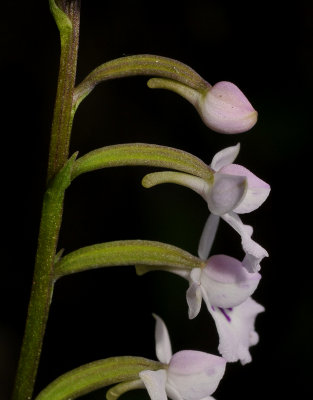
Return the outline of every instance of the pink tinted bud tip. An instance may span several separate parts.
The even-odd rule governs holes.
[[[200,105],[200,113],[205,124],[211,129],[220,133],[232,134],[241,133],[249,130],[256,124],[258,114],[246,97],[237,86],[230,82],[223,81],[215,84],[205,95]]]

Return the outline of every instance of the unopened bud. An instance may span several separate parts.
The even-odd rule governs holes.
[[[231,134],[241,133],[247,131],[253,127],[257,120],[257,112],[239,88],[231,82],[222,81],[217,83],[209,89],[197,106],[197,107],[204,122],[209,128],[217,132]]]

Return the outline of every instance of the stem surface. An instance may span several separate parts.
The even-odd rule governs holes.
[[[61,51],[57,91],[52,125],[48,166],[48,181],[62,168],[68,157],[69,151],[69,147],[73,116],[72,112],[73,98],[76,77],[77,59],[79,40],[80,16],[80,0],[65,2],[66,13],[72,24],[72,29],[61,34]]]

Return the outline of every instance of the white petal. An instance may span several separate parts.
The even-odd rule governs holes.
[[[226,361],[221,357],[198,351],[185,350],[174,354],[171,360],[168,370],[168,383],[178,391],[184,400],[200,400],[214,393],[225,371]]]
[[[268,196],[270,192],[270,186],[265,182],[259,178],[246,168],[240,165],[235,164],[231,164],[221,169],[219,172],[223,174],[227,174],[237,176],[242,176],[246,177],[247,181],[247,191],[243,200],[233,211],[240,214],[243,213],[247,213],[253,211],[261,206]]]
[[[232,257],[224,255],[214,255],[208,259],[206,267],[202,270],[201,279],[201,283],[202,293],[206,292],[206,297],[209,301],[210,305],[214,307],[227,308],[234,307],[242,303],[250,296],[251,296],[257,287],[261,277],[259,273],[248,273],[240,261]]]
[[[155,334],[156,350],[156,354],[159,361],[165,364],[169,363],[172,356],[172,353],[171,344],[168,331],[166,326],[164,322],[158,315],[154,314],[153,315],[156,320]]]
[[[240,150],[240,143],[239,143],[235,146],[228,147],[216,153],[212,160],[210,167],[215,171],[219,171],[222,168],[228,165],[233,163],[236,158],[237,157]]]
[[[202,293],[200,283],[201,269],[199,268],[195,268],[191,271],[190,276],[190,285],[186,293],[186,297],[188,306],[189,308],[188,312],[189,314],[189,318],[192,319],[196,317],[200,311],[201,307],[202,299]]]
[[[208,257],[212,247],[215,237],[219,223],[220,217],[216,215],[211,213],[208,218],[204,227],[199,243],[198,251],[198,255],[201,260],[206,260]]]
[[[172,386],[171,384],[167,382],[166,385],[166,391],[168,398],[172,399],[173,400],[184,400],[179,392],[176,388],[177,387]]]
[[[249,347],[255,345],[258,341],[258,336],[254,329],[254,324],[257,314],[264,311],[264,307],[257,303],[252,298],[248,298],[244,303],[232,309],[221,309],[215,308],[213,311],[212,308],[208,309],[215,321],[220,340],[218,349],[222,356],[229,362],[233,362],[240,360],[243,365],[251,361],[251,356],[249,351]]]
[[[206,198],[209,210],[214,214],[221,215],[226,213],[234,209],[239,205],[246,194],[247,188],[247,181],[245,177],[216,173],[214,177],[214,184],[208,192]]]
[[[167,400],[166,390],[165,390],[167,375],[166,371],[161,369],[162,370],[152,371],[148,370],[140,372],[139,376],[142,380],[150,396],[151,400]]]
[[[243,250],[245,251],[246,255],[242,263],[246,269],[250,272],[257,272],[260,268],[260,263],[263,258],[268,256],[267,251],[263,248],[251,238],[251,227],[243,224],[238,215],[233,212],[223,214],[222,218],[230,225],[239,233],[241,237]]]

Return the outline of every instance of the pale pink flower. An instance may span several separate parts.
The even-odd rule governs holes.
[[[160,362],[167,365],[167,369],[162,369],[155,371],[147,370],[140,372],[139,376],[146,388],[150,396],[151,400],[167,400],[167,396],[173,400],[212,400],[211,394],[213,394],[225,372],[226,361],[221,357],[198,351],[187,350],[178,352],[172,355],[171,345],[167,329],[162,319],[155,315],[156,321],[156,329],[155,333],[156,343],[156,354]]]

